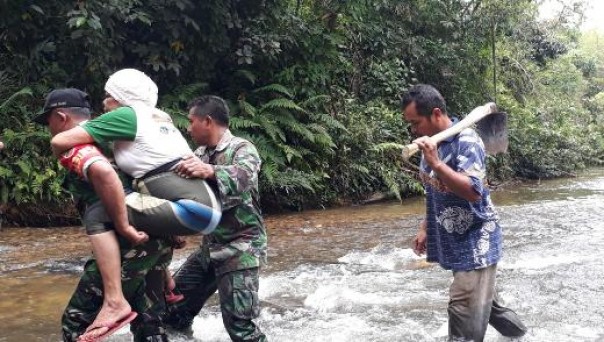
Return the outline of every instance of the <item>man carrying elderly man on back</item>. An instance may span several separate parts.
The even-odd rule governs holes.
[[[154,282],[163,281],[160,287],[167,287],[171,297],[159,298],[156,291],[153,299],[161,302],[169,298],[178,300],[167,321],[184,321],[173,317],[192,317],[196,314],[186,303],[192,303],[199,308],[217,287],[221,288],[220,294],[233,294],[221,302],[225,324],[233,340],[258,341],[266,338],[252,321],[258,314],[257,284],[260,261],[265,257],[266,235],[257,203],[257,178],[260,162],[252,143],[233,137],[228,130],[228,109],[222,98],[210,97],[216,107],[206,106],[203,110],[222,108],[227,125],[215,113],[200,115],[202,138],[210,136],[209,147],[227,153],[216,162],[229,164],[224,166],[205,164],[184,147],[168,115],[155,108],[156,88],[147,76],[137,70],[124,69],[111,76],[115,82],[106,86],[108,96],[103,103],[109,112],[93,120],[73,108],[89,108],[89,104],[80,107],[58,101],[50,103],[50,93],[44,115],[38,122],[48,124],[54,137],[52,143],[54,152],[62,158],[62,164],[79,177],[80,186],[94,187],[102,204],[84,212],[85,222],[94,227],[105,225],[113,221],[119,234],[125,235],[119,246],[134,244],[134,247],[148,244],[149,234],[154,241],[156,236],[189,235],[200,232],[207,235],[200,253],[222,246],[233,251],[216,258],[216,254],[208,254],[210,263],[227,263],[218,271],[206,270],[225,282],[217,284],[217,279],[197,279],[199,284],[209,294],[200,302],[193,302],[199,289],[181,285],[177,275],[176,284],[167,276],[156,278]],[[132,320],[139,320],[134,313],[120,318],[110,313],[99,320],[99,301],[84,314],[70,307],[74,304],[75,295],[64,315],[65,340],[72,340],[90,325],[80,340],[96,340],[106,336]],[[118,194],[115,170],[110,180],[111,195],[95,185],[97,165],[108,165],[107,160],[97,147],[108,142],[114,142],[114,153],[119,167],[134,178],[134,192]],[[113,260],[109,272],[96,269],[96,287],[91,292],[107,296],[106,277],[115,284],[115,275],[120,270],[111,254],[121,256],[122,268],[128,255],[123,247],[120,253],[94,248],[94,253]],[[126,80],[138,80],[140,83],[117,82],[121,73],[127,75]],[[149,91],[154,97],[150,106],[144,97]],[[232,207],[232,218],[221,213],[221,202],[227,214]],[[73,318],[79,319],[85,316],[89,317],[69,327]],[[146,82],[150,85],[137,93],[139,84]],[[186,269],[191,256],[179,274],[191,274]],[[209,184],[221,195],[217,201]],[[200,102],[190,109],[200,110],[202,106]],[[126,279],[123,279],[125,297],[132,296],[126,293]],[[193,136],[195,119],[190,116]],[[77,156],[77,162],[69,158],[65,156]],[[179,294],[171,293],[175,286]],[[120,294],[121,289],[109,289]],[[242,216],[249,208],[249,216]],[[165,261],[160,267],[165,272]],[[158,336],[165,338],[162,330]],[[180,304],[188,310],[180,310]]]

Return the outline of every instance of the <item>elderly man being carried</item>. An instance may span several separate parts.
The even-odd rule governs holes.
[[[214,230],[221,217],[220,205],[209,185],[202,179],[187,179],[179,176],[172,171],[182,158],[193,154],[183,136],[173,124],[169,116],[155,107],[157,100],[157,86],[147,75],[135,69],[123,69],[112,75],[105,85],[107,95],[103,103],[105,114],[56,135],[51,142],[54,154],[75,153],[94,144],[105,145],[112,143],[115,160],[119,169],[134,179],[133,184],[133,192],[126,195],[125,202],[129,209],[128,214],[132,226],[116,227],[117,232],[127,238],[133,243],[141,242],[141,234],[134,227],[156,236],[175,235],[208,234]],[[123,309],[101,311],[86,336],[95,336],[106,329],[99,325]],[[97,258],[114,258],[119,257],[116,253],[100,253]],[[174,282],[168,279],[168,291]],[[111,274],[115,274],[116,270],[111,270]]]

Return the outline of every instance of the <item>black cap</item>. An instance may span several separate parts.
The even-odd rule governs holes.
[[[40,124],[45,125],[47,124],[48,115],[53,109],[60,108],[78,107],[83,108],[90,108],[89,96],[86,92],[73,88],[65,88],[51,91],[47,96],[45,102],[42,112],[33,118],[33,121]]]

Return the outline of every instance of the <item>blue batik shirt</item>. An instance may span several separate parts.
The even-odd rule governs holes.
[[[475,202],[471,202],[456,195],[447,188],[438,178],[422,157],[420,168],[420,176],[425,187],[427,206],[426,218],[427,224],[427,262],[438,262],[443,268],[455,271],[467,271],[487,267],[498,262],[502,254],[502,235],[497,216],[490,198],[490,194],[484,183],[486,174],[484,145],[481,139],[473,129],[467,128],[459,134],[438,144],[438,154],[440,159],[455,171],[469,176],[473,189],[482,196]]]

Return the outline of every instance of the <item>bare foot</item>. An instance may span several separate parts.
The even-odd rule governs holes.
[[[118,233],[122,236],[124,237],[134,245],[142,244],[143,243],[149,240],[149,236],[144,232],[136,230],[133,226],[130,225],[126,228],[118,229]]]
[[[169,271],[166,270],[166,283],[165,288],[166,286],[166,292],[172,292],[175,288],[176,285],[174,280],[172,276]]]
[[[92,324],[86,329],[85,333],[78,338],[79,342],[88,341],[95,341],[96,338],[106,333],[114,323],[124,319],[132,312],[131,308],[127,301],[122,301],[124,302],[111,304],[107,302],[104,302],[102,307]]]
[[[180,294],[176,294],[173,292],[176,286],[175,282],[169,271],[166,271],[166,277],[165,282],[166,280],[165,291],[165,298],[167,303],[170,304],[174,304],[183,300],[184,299],[184,295]]]

